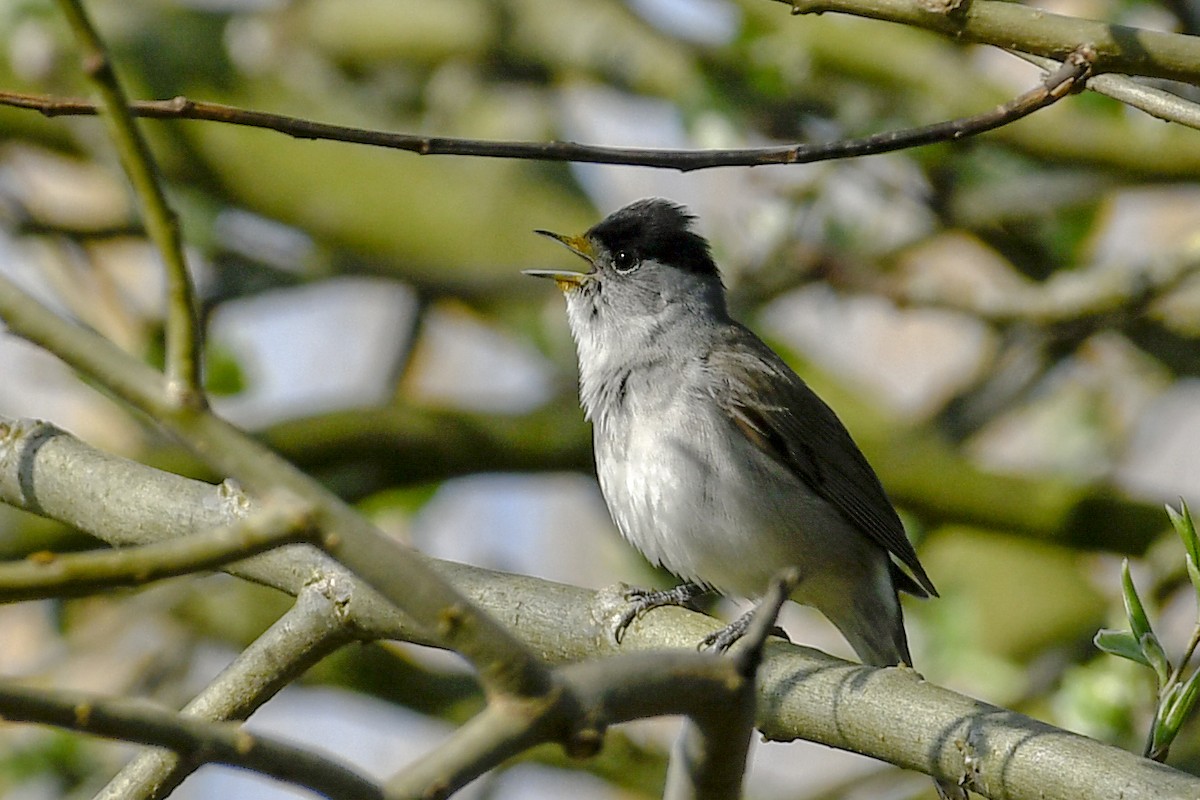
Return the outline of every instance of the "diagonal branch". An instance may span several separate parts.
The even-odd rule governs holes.
[[[1041,84],[1006,103],[977,115],[918,127],[828,143],[717,150],[680,150],[628,148],[579,144],[571,142],[517,142],[422,136],[342,126],[178,97],[167,101],[138,101],[129,105],[131,115],[164,119],[196,119],[274,130],[297,138],[339,141],[403,150],[423,155],[449,155],[629,165],[690,171],[718,167],[798,164],[883,153],[973,136],[1007,125],[1050,105],[1077,88],[1089,72],[1089,57],[1083,49],[1073,54]],[[47,116],[92,115],[99,111],[94,104],[81,100],[0,91],[0,105],[36,110]]]
[[[1163,120],[1176,123],[1200,130],[1200,105],[1170,92],[1140,83],[1129,77],[1115,74],[1100,74],[1088,79],[1087,89],[1109,97]],[[1058,63],[1052,59],[1018,52],[1018,56],[1046,70],[1054,69]]]
[[[101,98],[106,119],[123,166],[133,186],[148,233],[157,248],[166,268],[167,299],[166,308],[166,368],[168,396],[172,402],[186,406],[202,407],[206,403],[202,386],[199,326],[192,283],[187,269],[177,217],[170,208],[158,178],[154,159],[129,110],[128,103],[106,49],[79,0],[60,0],[60,6],[70,25],[81,48],[84,72],[91,79]]]
[[[345,582],[333,573],[301,590],[291,608],[244,650],[195,698],[183,708],[181,714],[208,721],[243,720],[285,686],[325,656],[352,639],[355,633],[353,620],[346,618],[339,605],[341,596],[348,592]],[[165,797],[199,766],[170,751],[151,749],[136,755],[96,796],[96,800],[134,800]]]

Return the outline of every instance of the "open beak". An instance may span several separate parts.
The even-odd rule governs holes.
[[[578,287],[588,280],[591,273],[583,273],[564,270],[522,270],[523,274],[536,277],[553,279],[560,289],[565,292]],[[554,239],[590,263],[594,263],[594,249],[592,244],[585,236],[568,236],[544,230],[534,230],[535,233]]]

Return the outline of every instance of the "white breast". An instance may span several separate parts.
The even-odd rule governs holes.
[[[598,477],[607,503],[619,531],[648,558],[684,579],[710,585],[726,593],[748,597],[761,595],[774,573],[791,564],[812,576],[826,567],[815,555],[836,550],[846,524],[827,504],[808,491],[791,473],[756,449],[733,428],[709,399],[686,391],[692,377],[686,369],[669,377],[656,370],[640,377],[625,376],[622,404],[593,412]],[[598,390],[596,397],[612,395]]]

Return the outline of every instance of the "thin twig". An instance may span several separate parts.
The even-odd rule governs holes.
[[[1114,74],[1095,75],[1087,81],[1087,89],[1114,99],[1165,121],[1172,122],[1200,130],[1200,105],[1167,91],[1142,84],[1126,76]],[[1020,52],[1013,52],[1017,56],[1044,69],[1055,69],[1059,62],[1052,59]]]
[[[132,115],[152,118],[204,120],[274,130],[296,138],[338,141],[402,150],[424,155],[448,155],[628,165],[673,169],[683,172],[717,167],[798,164],[883,153],[969,137],[1007,125],[1051,104],[1072,91],[1089,72],[1088,58],[1081,52],[1039,85],[1010,101],[984,113],[925,126],[827,143],[717,150],[680,150],[625,148],[562,142],[518,142],[423,136],[349,127],[177,97],[166,101],[137,101],[128,106]],[[96,104],[83,100],[0,91],[0,105],[36,110],[47,116],[97,114]]]
[[[778,613],[799,581],[799,572],[789,568],[774,579],[753,615],[746,632],[730,653],[730,660],[741,680],[731,682],[727,688],[728,698],[710,698],[710,713],[689,716],[672,746],[664,795],[665,800],[717,800],[740,797],[747,761],[750,739],[754,729],[756,675],[762,660],[766,639],[774,629]]]
[[[0,604],[47,598],[81,596],[116,587],[141,585],[156,580],[220,567],[287,544],[317,541],[318,536],[307,513],[267,502],[262,512],[228,526],[175,540],[119,550],[67,554],[37,553],[22,561],[0,564]]]
[[[775,624],[782,606],[789,598],[800,579],[799,572],[793,568],[787,568],[772,580],[767,592],[755,610],[749,626],[741,639],[735,645],[730,654],[735,660],[741,673],[748,677],[753,677],[762,659],[764,646],[768,636],[776,629]]]
[[[192,283],[187,269],[177,217],[171,209],[157,175],[155,161],[130,112],[128,102],[102,40],[87,16],[80,0],[60,0],[60,6],[73,31],[82,51],[83,70],[98,90],[113,141],[130,180],[148,232],[166,266],[167,301],[166,306],[166,371],[168,395],[172,402],[191,407],[202,407],[206,402],[202,384],[199,328]]]
[[[181,714],[209,721],[243,720],[285,686],[327,655],[350,640],[355,633],[353,620],[346,617],[340,604],[349,588],[345,579],[332,575],[318,582],[309,584],[299,593],[293,606],[266,631],[247,647],[194,699],[182,709]],[[132,760],[95,796],[95,800],[139,800],[152,797],[165,797],[201,764],[181,759],[174,752],[152,749],[141,753]]]
[[[0,681],[0,716],[7,721],[40,723],[108,738],[168,748],[178,753],[185,759],[242,767],[289,783],[302,785],[328,797],[359,800],[384,797],[379,785],[343,764],[305,749],[250,732],[235,724],[203,722],[141,700],[112,699],[84,693],[37,690]]]

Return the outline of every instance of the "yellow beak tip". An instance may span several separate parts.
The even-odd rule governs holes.
[[[583,273],[555,270],[523,270],[522,273],[531,277],[546,278],[553,280],[560,290],[565,292],[578,287],[585,282],[587,275]]]
[[[594,262],[595,250],[590,240],[584,235],[570,236],[536,228],[535,233],[555,240],[586,260],[590,263]]]

